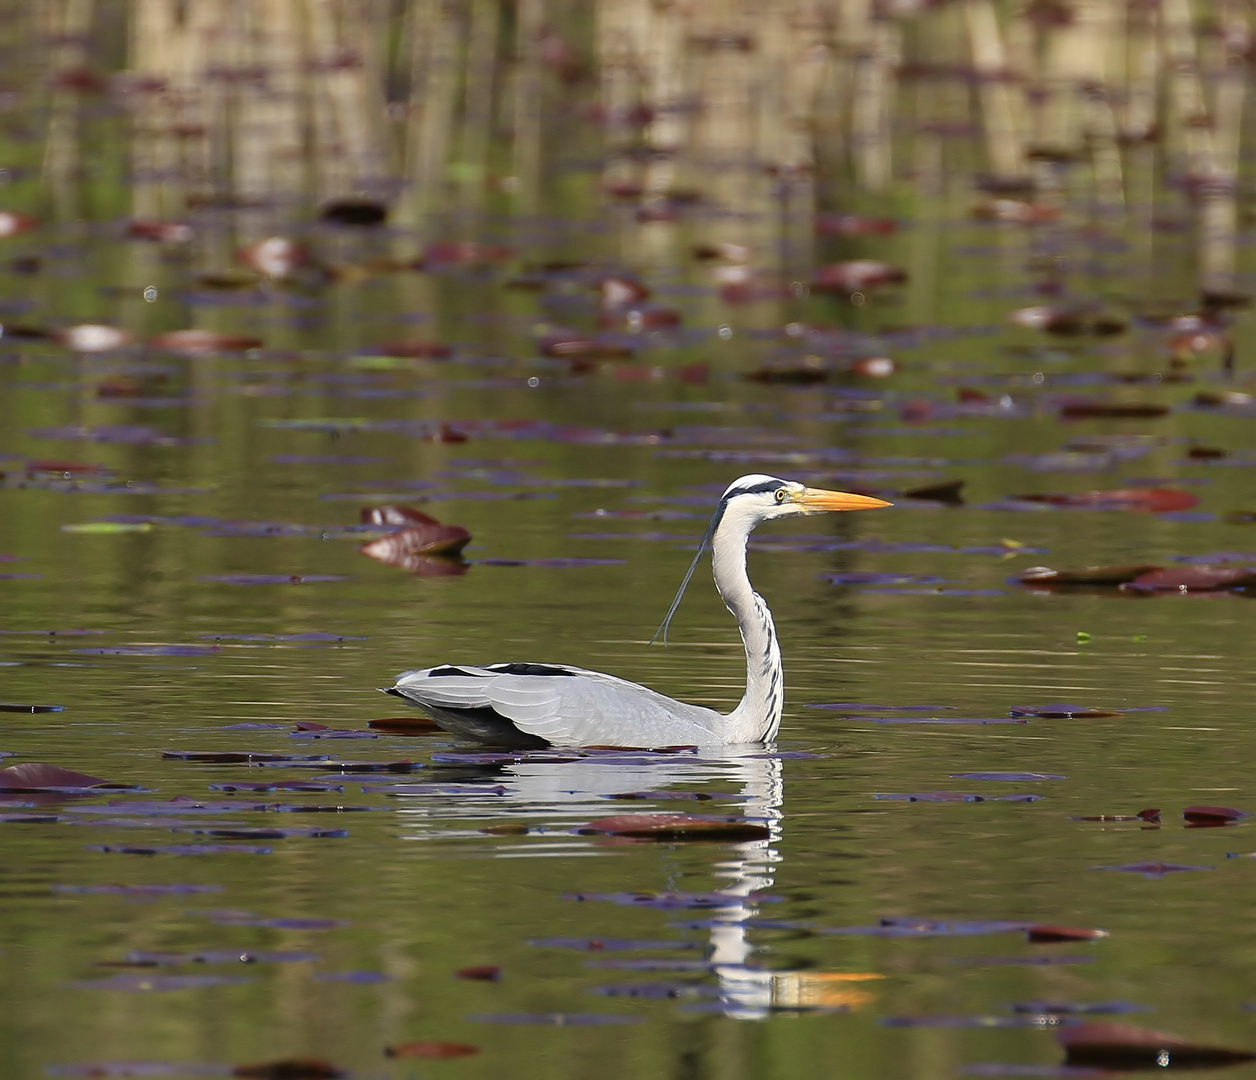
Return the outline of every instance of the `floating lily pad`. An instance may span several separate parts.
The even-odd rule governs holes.
[[[1125,1024],[1093,1022],[1059,1030],[1056,1038],[1065,1051],[1067,1065],[1095,1067],[1115,1070],[1218,1067],[1256,1060],[1256,1052],[1196,1044],[1165,1033]]]

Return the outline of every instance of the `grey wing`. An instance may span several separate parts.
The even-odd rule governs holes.
[[[472,731],[464,721],[473,720],[482,728],[498,718],[523,735],[555,745],[605,745],[642,747],[690,744],[707,745],[723,742],[719,730],[724,718],[712,710],[679,702],[641,686],[609,675],[564,665],[506,664],[481,667],[450,666],[402,673],[393,690],[428,709],[438,721],[476,738],[502,738],[506,730]]]

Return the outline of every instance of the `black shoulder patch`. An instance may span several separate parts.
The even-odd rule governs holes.
[[[501,674],[532,676],[572,676],[572,671],[560,667],[534,663],[516,662],[486,665],[486,669]]]

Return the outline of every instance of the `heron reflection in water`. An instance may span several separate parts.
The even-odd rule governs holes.
[[[705,707],[680,702],[635,683],[578,667],[534,662],[495,663],[482,666],[448,664],[402,673],[387,691],[425,709],[440,726],[453,733],[496,744],[519,746],[608,746],[625,747],[706,746],[763,743],[775,738],[783,709],[783,668],[773,620],[765,601],[753,589],[745,567],[748,537],[759,524],[780,518],[834,511],[871,509],[891,505],[873,497],[813,488],[762,474],[751,474],[734,481],[724,492],[660,630],[663,636],[705,549],[710,546],[716,589],[739,625],[747,662],[746,689],[740,704],[727,715]]]
[[[625,863],[623,841],[577,834],[578,827],[607,813],[607,800],[632,796],[633,803],[662,792],[712,795],[703,806],[735,811],[745,819],[767,827],[768,838],[730,844],[701,844],[688,849],[697,859],[704,857],[713,878],[713,891],[694,895],[657,893],[658,920],[706,931],[705,957],[674,986],[682,1008],[708,1010],[736,1019],[761,1019],[782,1012],[856,1008],[871,1000],[867,981],[880,977],[867,973],[765,968],[756,954],[753,930],[773,916],[772,890],[782,870],[784,760],[761,747],[728,747],[699,753],[607,753],[548,761],[543,754],[491,768],[480,782],[432,786],[432,793],[401,796],[405,839],[471,846],[467,853],[516,860],[529,858],[561,859],[565,867],[559,878],[578,890],[586,858],[620,857],[617,865],[635,867],[629,897],[639,889],[668,889],[667,878],[677,870],[670,846],[646,843],[637,845],[639,857]],[[603,924],[591,938],[614,938],[618,909],[602,909],[591,901],[578,913],[556,915],[550,904],[537,905],[534,931],[543,947],[558,918],[566,927]],[[494,836],[493,825],[528,823],[527,835]],[[528,916],[512,905],[505,923],[528,933]],[[638,984],[631,982],[605,987],[606,992],[634,997]],[[613,977],[617,967],[615,957],[592,961]],[[627,962],[634,971],[649,970],[649,957],[632,958]],[[671,970],[668,960],[660,960],[660,971]],[[660,880],[641,880],[643,871]]]

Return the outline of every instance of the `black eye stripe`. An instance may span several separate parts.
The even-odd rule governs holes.
[[[771,480],[758,483],[754,485],[738,489],[728,494],[725,498],[733,498],[745,494],[757,494],[774,492],[782,487],[782,482],[778,480]]]

